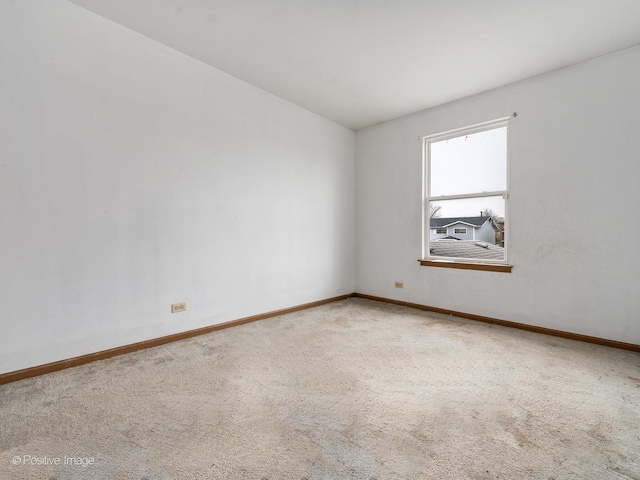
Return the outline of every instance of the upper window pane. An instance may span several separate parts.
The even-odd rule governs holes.
[[[507,126],[428,143],[429,148],[431,168],[430,183],[431,196],[467,194],[506,190],[507,140]]]

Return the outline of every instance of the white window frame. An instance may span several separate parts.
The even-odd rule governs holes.
[[[454,235],[457,234],[462,234],[466,235],[467,233],[467,228],[454,228]]]
[[[447,234],[447,228],[445,227],[436,227],[435,229],[435,233],[438,234]],[[443,230],[445,231],[442,231]]]
[[[422,227],[423,243],[422,259],[439,262],[495,264],[501,265],[508,264],[508,229],[510,224],[509,219],[509,174],[510,152],[509,143],[510,131],[509,116],[499,119],[422,137],[423,147],[423,223]],[[429,178],[431,169],[430,144],[441,141],[465,135],[477,133],[503,127],[507,127],[506,144],[506,190],[477,192],[465,194],[443,195],[431,197],[430,186]],[[504,244],[504,260],[479,259],[458,257],[430,256],[430,236],[425,234],[430,228],[429,206],[431,201],[436,201],[490,197],[501,196],[505,201],[505,218],[503,238]]]

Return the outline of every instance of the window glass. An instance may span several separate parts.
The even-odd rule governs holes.
[[[430,151],[431,173],[430,180],[431,196],[467,194],[506,190],[506,175],[507,147],[506,141],[507,127],[502,127],[430,143]]]
[[[485,124],[425,138],[425,191],[427,195],[424,202],[425,228],[425,257],[429,258],[478,262],[506,262],[505,234],[507,206],[509,195],[507,181],[507,149],[508,120],[502,120]]]

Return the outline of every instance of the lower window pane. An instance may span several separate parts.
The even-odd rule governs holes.
[[[492,196],[479,198],[437,201],[429,201],[429,224],[427,233],[428,257],[454,258],[493,261],[504,261],[505,201],[501,196]]]

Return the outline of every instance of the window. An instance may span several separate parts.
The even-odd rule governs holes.
[[[445,266],[503,271],[511,271],[511,266],[507,264],[507,244],[506,237],[508,192],[508,137],[509,119],[502,119],[445,133],[424,137],[424,189],[425,195],[423,204],[424,232],[424,250],[420,264],[432,266]],[[454,228],[454,234],[465,235],[461,238],[440,238],[435,242],[434,227],[436,235],[447,230],[436,225],[451,225],[456,223],[470,226]]]
[[[446,228],[445,228],[436,228],[436,234],[445,234],[446,236],[447,230]]]

